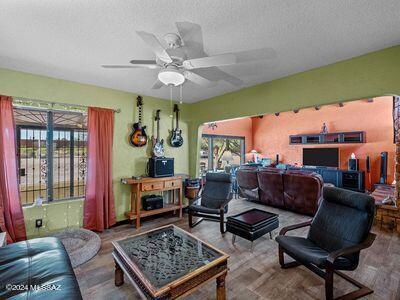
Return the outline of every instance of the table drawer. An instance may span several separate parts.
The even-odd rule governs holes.
[[[164,185],[163,187],[163,182],[156,182],[152,183],[143,183],[142,186],[142,191],[146,191],[157,190],[163,189]]]
[[[181,181],[179,180],[168,180],[170,181],[165,181],[165,188],[167,188],[180,187],[181,185]]]

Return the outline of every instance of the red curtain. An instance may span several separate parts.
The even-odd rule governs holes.
[[[26,233],[24,219],[20,199],[17,171],[16,140],[15,127],[13,113],[12,98],[7,96],[0,96],[0,230],[7,233],[7,240],[9,243],[23,240],[26,240]]]
[[[92,230],[101,231],[108,228],[116,223],[115,210],[112,182],[112,151],[114,124],[114,113],[111,109],[96,108],[90,107],[88,110],[88,152],[86,194],[84,206],[84,228]]]

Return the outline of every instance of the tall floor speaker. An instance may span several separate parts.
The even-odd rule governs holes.
[[[386,184],[387,178],[387,172],[388,156],[388,152],[381,152],[381,154],[380,159],[381,157],[380,164],[380,178],[379,183],[382,184]]]
[[[372,186],[371,171],[371,161],[370,156],[367,156],[366,159],[366,170],[368,182],[367,188],[369,189],[370,192],[372,190]]]
[[[370,156],[367,156],[366,161],[366,169],[367,173],[370,173],[371,169],[371,167]]]

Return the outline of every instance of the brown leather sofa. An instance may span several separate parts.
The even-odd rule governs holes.
[[[294,171],[287,171],[269,167],[267,168],[240,168],[236,174],[238,187],[240,196],[266,205],[285,209],[302,214],[310,215],[314,215],[317,210],[323,184],[322,178],[319,174]]]

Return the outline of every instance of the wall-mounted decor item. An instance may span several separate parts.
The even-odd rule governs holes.
[[[323,125],[321,129],[321,132],[319,133],[326,134],[328,133],[328,128],[326,124],[327,123],[323,123]]]
[[[138,122],[134,123],[132,129],[133,131],[130,136],[129,141],[132,146],[137,147],[141,147],[146,145],[147,143],[147,135],[145,131],[146,127],[142,125],[142,108],[143,104],[142,97],[138,95],[137,100],[138,113],[139,115]]]
[[[162,110],[157,110],[156,113],[155,122],[156,120],[156,137],[153,136],[152,140],[153,146],[153,156],[156,157],[164,157],[164,152],[165,154],[164,147],[164,140],[160,138],[160,127],[159,123],[160,119],[160,111]]]
[[[174,105],[175,118],[176,124],[176,128],[171,131],[170,142],[171,146],[174,147],[181,147],[183,143],[182,131],[179,127],[179,108],[177,104]]]
[[[208,123],[208,128],[211,128],[212,130],[216,130],[214,129],[218,127],[218,126],[216,122],[212,122]]]

